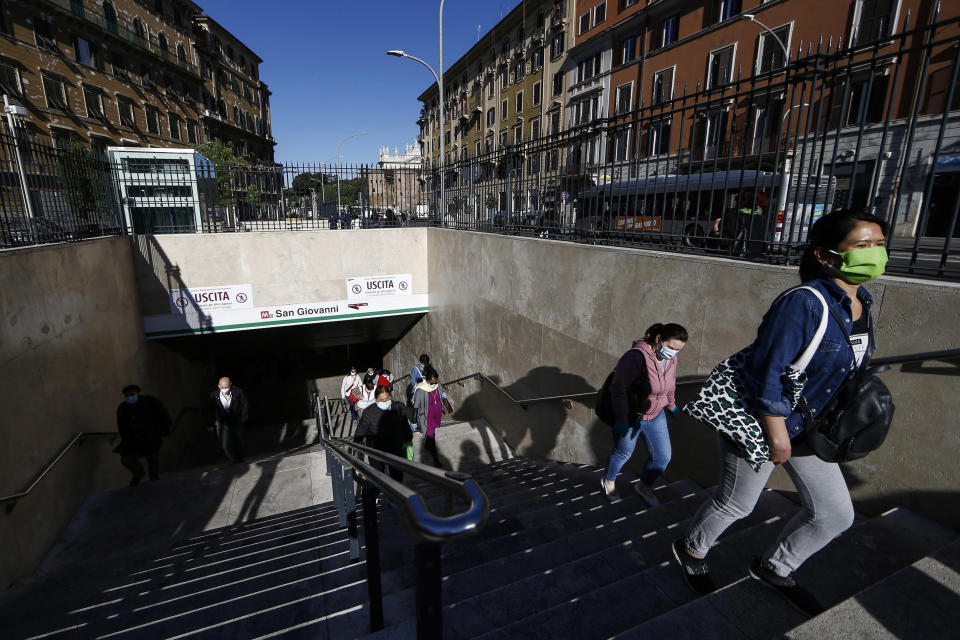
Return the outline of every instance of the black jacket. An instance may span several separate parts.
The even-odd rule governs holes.
[[[218,427],[223,426],[236,426],[241,427],[245,426],[248,420],[248,405],[246,396],[243,390],[235,386],[231,386],[231,401],[229,411],[225,410],[220,400],[220,390],[218,389],[210,393],[210,401],[213,414],[214,425]]]
[[[155,397],[147,395],[140,395],[136,403],[121,402],[117,409],[117,426],[122,442],[113,450],[121,455],[132,454],[141,456],[148,455],[160,449],[162,437],[168,434],[171,424],[170,416],[163,404]]]
[[[393,401],[390,410],[382,410],[375,404],[371,405],[364,410],[359,420],[357,429],[354,435],[354,440],[361,442],[387,453],[403,457],[406,444],[412,441],[412,432],[406,418],[405,406],[400,402]]]
[[[596,413],[606,423],[612,425],[617,420],[625,419],[631,424],[636,422],[649,407],[651,388],[643,353],[637,349],[629,349],[620,359],[614,370],[608,377],[598,395]]]

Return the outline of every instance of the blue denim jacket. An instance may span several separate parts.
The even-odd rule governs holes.
[[[801,290],[787,294],[775,302],[764,316],[745,366],[745,381],[756,403],[759,414],[785,417],[789,436],[793,438],[803,432],[804,426],[801,414],[793,410],[788,399],[783,396],[782,374],[788,365],[795,361],[813,338],[823,313],[823,306],[812,292]],[[831,317],[822,341],[806,370],[807,376],[804,394],[808,407],[814,415],[825,407],[845,381],[856,373],[854,354],[836,320]],[[844,321],[848,332],[852,325],[851,301],[842,288],[831,280],[817,279],[803,283],[820,291],[826,301]],[[862,285],[856,294],[863,304],[872,335],[872,321],[870,314],[874,299]],[[875,345],[871,341],[863,361],[868,362]]]

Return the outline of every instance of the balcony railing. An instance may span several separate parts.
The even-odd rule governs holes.
[[[128,43],[133,45],[195,76],[200,77],[198,67],[185,59],[180,58],[169,51],[163,49],[156,43],[132,30],[118,21],[109,21],[101,14],[97,13],[73,0],[46,0],[51,4],[63,11],[97,27]]]

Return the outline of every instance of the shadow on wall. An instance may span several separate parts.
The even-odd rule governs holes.
[[[179,266],[172,263],[153,235],[135,235],[130,239],[134,246],[133,257],[135,274],[139,290],[141,313],[147,315],[168,314],[172,312],[169,306],[169,292],[174,289],[189,289],[188,284],[182,279]],[[200,330],[211,330],[212,324],[211,318],[201,310],[191,298],[184,297],[177,299],[182,301],[183,312],[175,326],[171,330],[190,329],[186,319],[186,313],[196,314]]]
[[[588,396],[565,401],[555,400],[531,403],[524,408],[512,402],[500,392],[488,384],[483,384],[480,390],[465,398],[454,412],[454,417],[459,420],[468,420],[472,418],[483,418],[498,427],[509,445],[523,455],[535,458],[549,458],[558,445],[558,436],[574,406],[578,405],[592,410],[594,399]],[[595,393],[596,389],[581,376],[563,371],[559,367],[541,366],[530,370],[525,376],[502,388],[514,398],[520,400],[567,394]],[[500,381],[498,376],[489,376],[498,385]]]

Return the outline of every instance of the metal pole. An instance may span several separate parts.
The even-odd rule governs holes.
[[[340,154],[340,148],[345,141],[351,138],[368,134],[364,131],[358,133],[352,134],[344,138],[338,143],[334,159],[335,163],[339,162]],[[338,215],[340,215],[341,201],[340,178],[340,166],[335,164],[337,175]]]
[[[351,562],[359,561],[360,555],[359,537],[357,520],[354,471],[352,467],[346,466],[344,470],[343,483],[343,487],[348,533],[349,547],[349,557]]]
[[[444,72],[443,63],[443,9],[445,0],[441,0],[439,11],[439,73],[438,81],[439,89],[440,111],[441,134],[440,139],[441,147],[441,151],[439,163],[440,171],[441,221],[445,220],[445,210],[446,206],[445,195],[445,156],[444,90],[443,76]]]
[[[30,195],[18,140],[15,128],[15,121],[12,109],[6,94],[3,95],[4,109],[6,114],[9,131],[14,148],[17,165],[18,173],[20,177],[25,209],[28,215],[32,230],[35,223],[35,216],[30,198]]]
[[[423,542],[415,546],[416,598],[417,640],[440,640],[443,636],[442,599],[441,546],[437,543],[431,542]]]
[[[371,483],[364,482],[362,488],[362,493],[364,536],[365,545],[369,611],[371,632],[379,631],[384,628],[379,541],[378,516],[376,501],[379,490]]]
[[[751,21],[755,23],[771,35],[784,51],[785,57],[784,65],[789,64],[790,54],[785,44],[775,32],[767,26],[758,20],[756,18],[753,14],[742,14],[742,18]]]

